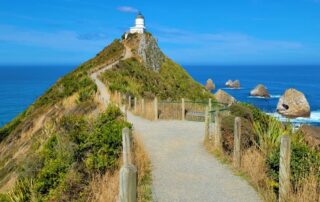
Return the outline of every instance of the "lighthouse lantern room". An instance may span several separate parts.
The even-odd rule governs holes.
[[[135,26],[130,28],[130,33],[137,33],[142,34],[144,33],[146,28],[145,27],[144,21],[144,17],[141,13],[140,11],[136,17],[135,22]]]

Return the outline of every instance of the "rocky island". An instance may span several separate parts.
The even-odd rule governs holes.
[[[268,91],[264,85],[261,84],[257,85],[251,92],[250,90],[250,95],[253,96],[268,98],[270,98],[269,92]]]

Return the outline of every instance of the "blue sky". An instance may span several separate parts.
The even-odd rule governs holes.
[[[0,64],[78,64],[92,57],[115,38],[119,38],[133,24],[136,10],[141,10],[145,16],[147,29],[158,39],[160,47],[171,58],[182,64],[252,65],[261,64],[298,64],[320,64],[320,0],[207,0],[203,1],[187,0],[163,0],[159,1],[141,0],[92,0],[88,1],[74,0],[0,0]]]

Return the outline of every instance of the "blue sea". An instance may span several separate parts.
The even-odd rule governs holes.
[[[62,76],[71,71],[74,66],[68,66],[0,66],[0,127],[9,121],[22,112],[40,96],[52,85]]]
[[[266,112],[276,116],[276,106],[279,98],[287,88],[295,88],[303,92],[306,96],[311,106],[312,112],[310,118],[299,118],[291,121],[298,123],[305,123],[320,126],[320,66],[190,66],[186,65],[185,68],[191,75],[194,79],[205,85],[207,79],[211,77],[216,85],[217,89],[221,88],[236,98],[237,100],[250,103],[256,106]],[[0,66],[0,126],[2,126],[27,108],[31,104],[62,76],[71,71],[76,65],[64,66]],[[250,97],[249,93],[256,85],[261,83],[265,85],[268,89],[272,97],[268,99]],[[237,79],[241,81],[241,88],[237,90],[228,89],[224,87],[225,82],[230,79],[234,80]]]
[[[282,120],[287,121],[287,119],[281,116],[276,113],[276,106],[281,95],[289,88],[294,88],[304,93],[311,107],[311,118],[303,118],[291,119],[290,121],[298,125],[301,124],[307,124],[320,126],[320,66],[185,66],[185,68],[194,79],[203,84],[205,84],[208,78],[212,78],[216,85],[216,89],[222,89],[233,96],[239,101],[250,103],[270,114]],[[258,84],[262,84],[267,87],[271,95],[270,99],[251,97],[249,94],[252,89]],[[225,87],[225,84],[228,79],[234,80],[239,79],[241,84],[241,89],[229,89]]]

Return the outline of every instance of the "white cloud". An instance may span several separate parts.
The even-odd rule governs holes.
[[[120,6],[122,7],[118,7],[117,10],[121,12],[132,13],[137,13],[138,11],[139,10],[133,7],[127,6]]]

